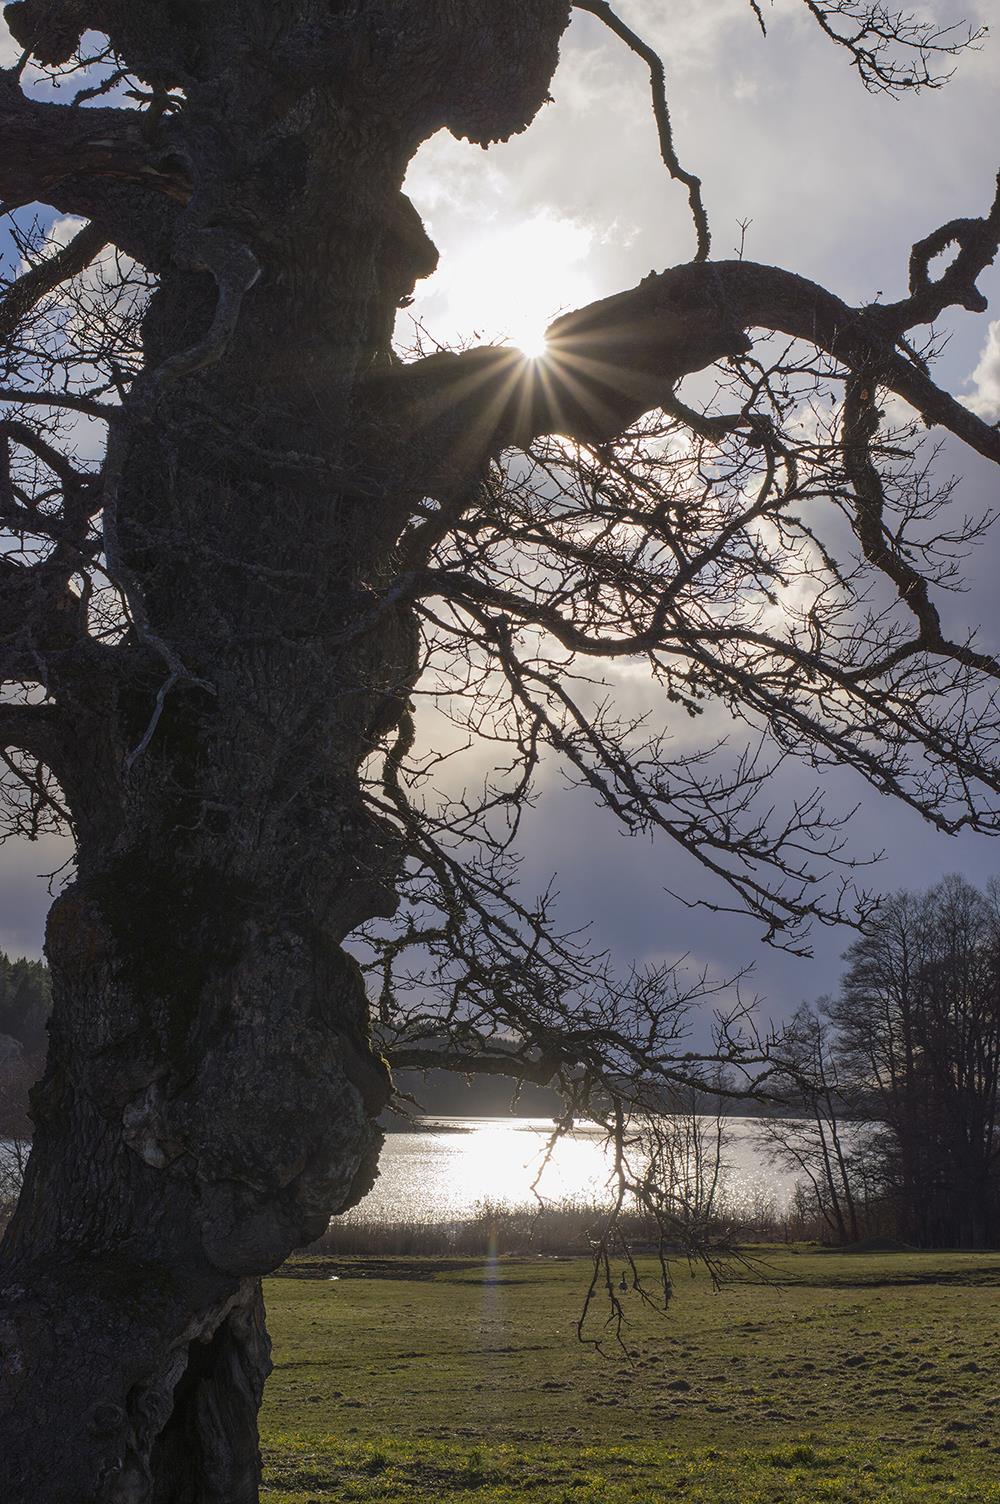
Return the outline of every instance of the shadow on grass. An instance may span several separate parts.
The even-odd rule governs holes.
[[[446,1257],[388,1258],[374,1257],[346,1258],[334,1255],[306,1256],[291,1258],[269,1277],[326,1280],[333,1278],[346,1280],[353,1279],[420,1281],[441,1280],[441,1276],[470,1275],[475,1283],[525,1284],[528,1280],[510,1277],[508,1271],[519,1263],[534,1264],[534,1260],[521,1261],[509,1259],[484,1274],[487,1263],[486,1256],[450,1259]]]

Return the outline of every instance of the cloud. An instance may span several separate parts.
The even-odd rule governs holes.
[[[990,324],[986,341],[978,364],[969,379],[976,389],[961,399],[973,412],[990,422],[1000,419],[1000,319]]]
[[[12,36],[6,23],[0,16],[0,67],[8,68],[14,65],[20,58],[22,54],[21,48]]]
[[[594,234],[588,227],[550,212],[540,211],[513,222],[467,223],[462,241],[427,284],[415,311],[430,321],[432,332],[441,339],[509,339],[530,352],[544,328],[563,309],[587,302],[595,295],[587,264]]]
[[[12,956],[38,957],[41,951],[46,910],[71,872],[67,865],[73,855],[73,843],[68,837],[46,836],[33,844],[18,839],[3,846],[0,864],[0,949]]]

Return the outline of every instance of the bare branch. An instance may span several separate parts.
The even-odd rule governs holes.
[[[955,26],[939,27],[932,21],[921,19],[916,13],[891,8],[879,0],[802,0],[827,38],[847,51],[867,91],[875,93],[896,93],[941,88],[952,75],[946,61],[975,46],[987,29]]]
[[[892,328],[899,318],[880,308],[854,309],[821,286],[782,269],[738,261],[679,266],[645,279],[636,287],[560,317],[549,327],[546,359],[534,364],[509,347],[475,349],[459,355],[435,354],[373,380],[373,396],[396,391],[414,433],[415,461],[427,467],[427,489],[453,486],[510,445],[526,448],[543,433],[558,434],[595,447],[613,441],[645,412],[677,402],[673,390],[683,377],[751,347],[745,331],[756,328],[777,331],[813,345],[852,371],[864,370],[915,407],[927,424],[942,424],[986,457],[1000,463],[1000,433],[935,384],[920,365],[895,349]],[[996,228],[992,213],[975,254],[979,260]],[[922,322],[927,303],[918,297],[912,304],[913,322]]]
[[[0,169],[0,198],[5,212],[33,201],[54,203],[65,211],[90,215],[87,207],[96,186],[102,183],[130,184],[157,191],[175,202],[186,203],[191,193],[188,181],[161,149],[151,144],[143,130],[143,117],[138,111],[107,108],[75,110],[28,98],[10,73],[0,71],[0,135],[5,143]]]
[[[972,312],[985,312],[989,304],[976,286],[977,278],[994,260],[1000,247],[1000,177],[998,173],[996,195],[987,217],[954,220],[936,230],[913,246],[909,266],[909,298],[878,310],[887,327],[900,333],[931,322],[949,307],[961,307]],[[957,254],[942,274],[932,282],[929,273],[930,261],[953,245],[958,247]]]
[[[86,224],[70,242],[52,255],[32,266],[6,288],[0,300],[0,342],[10,337],[17,325],[41,298],[85,269],[107,244],[107,237],[101,229],[93,224]]]
[[[61,733],[62,718],[55,706],[35,704],[14,704],[0,701],[0,745],[5,750],[15,750],[27,752],[51,764],[58,760],[57,750]]]
[[[64,409],[113,422],[120,417],[121,408],[74,393],[62,391],[36,391],[17,388],[0,387],[0,402],[18,406],[37,406]]]
[[[622,21],[607,0],[573,0],[574,8],[596,16],[645,62],[649,70],[654,114],[662,159],[672,178],[687,186],[691,212],[696,231],[697,242],[696,263],[707,260],[710,248],[710,235],[707,217],[702,198],[700,179],[682,167],[676,153],[666,94],[665,71],[660,56]]]

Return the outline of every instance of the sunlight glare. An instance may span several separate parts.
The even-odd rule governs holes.
[[[595,233],[587,226],[545,210],[515,224],[486,223],[443,257],[439,268],[417,300],[413,311],[426,318],[437,338],[443,340],[512,343],[531,361],[546,354],[545,329],[561,312],[591,301],[596,291],[590,262]]]
[[[546,324],[538,324],[532,325],[525,323],[524,327],[511,329],[510,334],[511,341],[526,359],[530,361],[535,361],[544,357],[547,350],[547,341],[545,336]]]

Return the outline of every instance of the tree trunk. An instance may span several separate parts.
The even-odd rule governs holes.
[[[78,881],[54,904],[46,934],[55,998],[46,1076],[34,1095],[35,1141],[24,1192],[0,1257],[0,1498],[20,1504],[251,1504],[258,1492],[256,1413],[270,1361],[258,1280],[365,1193],[377,1170],[377,1115],[388,1098],[388,1071],[370,1047],[362,976],[340,944],[361,921],[392,912],[401,853],[392,832],[363,803],[361,768],[399,722],[418,671],[418,639],[409,607],[387,604],[400,535],[447,457],[422,452],[371,375],[394,365],[390,342],[396,308],[437,257],[401,185],[410,155],[443,124],[483,145],[523,128],[544,102],[569,12],[568,0],[454,0],[438,9],[402,0],[169,7],[133,0],[100,12],[117,46],[144,78],[184,84],[184,107],[135,140],[165,184],[192,183],[187,208],[113,184],[66,188],[65,207],[95,204],[118,239],[156,266],[160,281],[144,320],[144,369],[112,434],[104,474],[106,554],[132,619],[122,644],[95,653],[94,677],[66,708],[80,730],[57,768],[78,828]],[[88,8],[24,5],[9,14],[44,56],[65,57]]]
[[[360,980],[335,947],[323,952],[290,929],[267,933],[255,918],[245,924],[239,958],[226,958],[196,991],[181,954],[154,998],[118,981],[124,958],[83,882],[55,904],[48,939],[57,997],[48,1072],[35,1097],[36,1137],[24,1193],[4,1249],[4,1383],[20,1424],[5,1429],[2,1470],[4,1499],[61,1501],[243,1501],[257,1498],[256,1411],[270,1365],[258,1276],[325,1227],[329,1214],[363,1195],[373,1176],[378,1137],[367,1116],[384,1101],[384,1070],[365,1050]],[[161,1023],[178,1031],[156,1058],[150,1032],[135,1020],[151,1003]],[[143,939],[165,964],[163,931],[150,922]],[[199,1062],[190,1046],[207,1033],[216,1035]]]
[[[396,721],[416,672],[415,634],[406,611],[389,611],[359,634],[353,629],[382,583],[402,512],[380,451],[350,418],[354,366],[370,357],[386,306],[372,273],[384,234],[372,205],[365,237],[352,225],[353,249],[338,256],[334,291],[319,268],[290,265],[248,305],[230,352],[210,369],[155,396],[154,422],[132,421],[122,462],[118,520],[123,566],[140,588],[149,620],[130,633],[139,669],[104,695],[86,743],[62,771],[79,827],[78,880],[53,906],[46,936],[55,993],[47,1071],[33,1098],[34,1146],[23,1196],[2,1251],[4,1421],[0,1497],[26,1503],[243,1504],[258,1497],[256,1414],[270,1361],[258,1280],[370,1188],[380,1136],[372,1121],[388,1099],[388,1073],[369,1045],[363,979],[339,942],[361,921],[390,910],[397,852],[362,802],[358,768]],[[166,274],[145,321],[151,363],[172,360],[212,317],[212,286],[203,275]],[[169,679],[155,647],[162,640],[204,688]],[[324,340],[316,342],[316,285],[326,285],[334,305]]]

